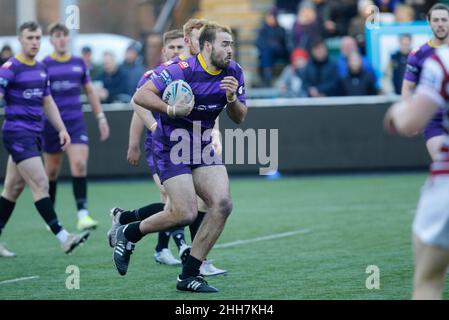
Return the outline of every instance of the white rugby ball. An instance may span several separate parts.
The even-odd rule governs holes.
[[[162,99],[164,102],[170,105],[174,105],[174,104],[179,98],[184,96],[187,95],[188,99],[186,102],[189,103],[193,98],[193,93],[191,88],[189,84],[186,82],[182,80],[175,80],[170,83],[163,92]]]

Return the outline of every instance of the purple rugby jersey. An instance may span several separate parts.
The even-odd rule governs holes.
[[[187,117],[171,118],[166,114],[160,114],[158,122],[159,126],[154,135],[154,139],[160,144],[167,146],[171,146],[177,143],[170,140],[170,135],[176,128],[183,128],[188,130],[192,135],[193,131],[193,121],[201,121],[201,132],[214,127],[216,119],[227,103],[226,92],[220,88],[220,83],[226,76],[232,76],[238,80],[237,98],[243,103],[246,103],[244,77],[242,69],[235,61],[231,61],[227,68],[216,72],[209,71],[203,58],[200,54],[170,65],[152,80],[158,90],[162,93],[170,82],[180,79],[186,81],[192,89],[195,99],[195,104],[191,113]]]
[[[71,56],[66,60],[59,60],[52,55],[46,57],[42,62],[47,66],[50,82],[51,93],[59,110],[63,120],[83,119],[82,105],[80,97],[82,86],[91,81],[88,70],[83,60],[79,57]]]
[[[5,105],[5,120],[3,124],[3,131],[8,132],[15,132],[19,133],[24,132],[37,133],[41,133],[43,129],[43,120],[44,116],[43,103],[43,98],[50,95],[49,78],[47,67],[43,64],[37,61],[32,64],[27,63],[21,56],[17,55],[10,59],[0,67],[0,93],[4,94]]]
[[[431,44],[431,41],[429,41],[424,44],[418,48],[414,50],[409,54],[407,62],[406,71],[403,78],[418,85],[420,81],[421,73],[426,59],[432,56],[437,48]],[[425,128],[423,132],[424,140],[427,141],[435,136],[439,136],[444,134],[443,122],[443,110],[439,109],[438,111]]]
[[[415,49],[409,54],[407,62],[406,71],[404,75],[404,79],[412,82],[418,84],[423,66],[426,59],[432,55],[435,51],[436,47],[432,46],[430,41]]]
[[[161,72],[171,65],[179,62],[185,59],[183,55],[175,57],[160,65],[153,69],[146,71],[138,82],[137,89],[141,88],[144,84],[153,79],[159,76]],[[146,134],[145,146],[147,157],[147,162],[152,162],[148,160],[150,158],[152,159],[151,151],[152,147],[152,135],[151,131],[147,129]],[[159,112],[153,112],[153,116],[157,122],[159,118]]]

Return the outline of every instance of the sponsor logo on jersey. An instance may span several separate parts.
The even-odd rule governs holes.
[[[10,61],[5,62],[2,66],[2,68],[7,69],[8,69],[12,66],[12,62]]]
[[[41,98],[43,95],[43,91],[40,89],[28,89],[23,92],[23,97],[26,99],[33,99],[31,98],[36,97]]]
[[[167,70],[163,70],[165,71],[161,72],[160,76],[161,78],[167,86],[173,81],[171,76],[168,72]]]
[[[186,69],[190,66],[189,65],[186,61],[182,61],[177,64],[179,65],[181,69]]]
[[[78,85],[77,83],[73,83],[70,81],[55,81],[51,83],[51,89],[55,91],[66,91],[77,87]]]
[[[73,66],[72,69],[73,72],[81,73],[83,72],[83,68],[79,66]]]
[[[199,111],[210,111],[208,112],[214,111],[219,108],[221,108],[217,105],[198,105],[193,108]]]

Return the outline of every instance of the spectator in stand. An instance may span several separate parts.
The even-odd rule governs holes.
[[[138,42],[134,42],[127,48],[124,61],[120,68],[122,72],[125,76],[124,83],[125,81],[125,93],[131,96],[135,93],[137,85],[142,75],[146,72],[146,68],[142,62],[142,59],[140,55],[141,46]]]
[[[118,66],[115,55],[111,52],[104,52],[103,61],[103,70],[102,74],[98,78],[103,84],[103,88],[99,88],[99,94],[102,101],[106,103],[121,102],[129,102],[132,97],[126,94],[125,80],[125,75],[121,69]]]
[[[301,4],[301,0],[276,0],[276,7],[281,11],[283,11],[289,13],[296,13],[297,11],[298,6]]]
[[[366,54],[365,45],[365,25],[368,20],[370,15],[373,13],[371,9],[373,5],[373,1],[369,0],[359,0],[358,5],[358,15],[351,20],[350,25],[348,32],[348,35],[356,39],[357,44],[362,54]]]
[[[415,13],[414,8],[408,5],[401,5],[403,4],[396,6],[395,13],[394,11],[395,17],[395,21],[398,23],[406,23],[413,22],[415,19]]]
[[[275,63],[279,61],[284,62],[288,62],[288,55],[286,31],[278,24],[277,15],[277,9],[274,8],[265,13],[263,25],[259,31],[256,41],[256,45],[259,51],[259,59],[260,57],[259,65],[264,86],[272,86],[272,74]]]
[[[396,7],[404,2],[403,0],[375,0],[374,3],[379,9],[380,12],[383,13],[388,13],[386,12],[394,13],[396,9]]]
[[[388,94],[393,92],[398,95],[402,94],[401,93],[402,87],[402,81],[406,70],[408,57],[409,54],[412,50],[412,38],[410,34],[403,34],[399,36],[399,50],[391,55],[389,64],[384,76],[382,80],[382,85],[383,93]]]
[[[302,6],[298,11],[297,15],[297,19],[294,24],[292,32],[293,40],[293,46],[296,48],[304,48],[310,53],[311,42],[312,43],[321,38],[322,38],[323,30],[317,17],[315,9],[312,5],[308,4]]]
[[[427,20],[427,14],[432,6],[438,2],[439,1],[433,0],[405,0],[404,3],[410,6],[414,9],[415,13],[415,16],[416,20]]]
[[[348,66],[349,72],[347,76],[341,80],[341,86],[343,95],[348,96],[356,96],[373,95],[377,95],[377,91],[374,77],[372,75],[369,71],[365,70],[362,64],[362,58],[358,52],[356,51],[350,53],[348,57]]]
[[[340,78],[344,78],[348,75],[349,71],[348,66],[349,65],[348,60],[349,55],[354,52],[359,52],[358,47],[355,39],[349,36],[346,36],[341,39],[340,54],[337,60],[338,69],[338,73]],[[362,64],[364,69],[372,74],[373,77],[375,77],[374,71],[367,58],[362,56]]]
[[[13,53],[12,48],[8,45],[7,44],[3,46],[0,52],[0,66],[1,66],[6,62],[12,57],[13,57]]]
[[[92,57],[92,50],[90,47],[86,46],[82,48],[81,52],[81,56],[86,66],[89,71],[91,79],[95,79],[94,80],[98,78],[102,72],[102,69],[100,65],[94,64]]]
[[[343,36],[348,34],[349,25],[352,18],[357,15],[357,0],[342,0],[340,1],[330,1],[329,12],[328,19],[324,21],[325,37],[330,37]]]
[[[308,60],[308,54],[306,50],[297,48],[292,51],[291,56],[291,64],[285,67],[276,84],[276,88],[277,88],[281,97],[307,97],[307,93],[304,88],[302,79],[304,70]]]
[[[338,69],[336,63],[329,58],[328,48],[323,40],[319,40],[312,44],[311,56],[304,70],[303,85],[309,97],[314,97],[337,96],[339,89]]]

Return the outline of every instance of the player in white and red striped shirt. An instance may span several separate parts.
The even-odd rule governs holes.
[[[385,117],[385,124],[387,131],[405,136],[410,136],[417,132],[421,132],[439,108],[444,108],[443,123],[446,133],[438,155],[432,164],[430,177],[422,189],[421,196],[413,225],[415,264],[413,299],[441,299],[446,271],[449,266],[449,133],[449,47],[444,47],[436,50],[434,54],[425,61],[419,85],[413,97],[396,104],[389,109]]]

